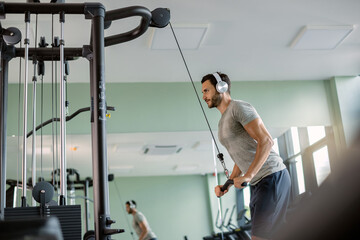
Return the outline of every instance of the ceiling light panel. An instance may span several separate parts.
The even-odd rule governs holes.
[[[295,38],[291,44],[291,47],[294,49],[321,50],[330,50],[336,48],[353,30],[355,26],[349,25],[344,26],[305,26],[299,33]]]

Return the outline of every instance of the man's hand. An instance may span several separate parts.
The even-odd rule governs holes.
[[[234,186],[237,188],[241,189],[245,187],[247,186],[242,186],[242,183],[246,182],[247,183],[248,183],[252,180],[249,178],[244,176],[241,176],[237,177],[233,179],[234,183]]]
[[[229,188],[227,189],[223,192],[222,190],[221,192],[221,187],[224,185],[217,185],[215,188],[215,193],[217,197],[221,197],[222,196],[226,193],[228,192],[228,190],[230,187],[231,186],[227,187]]]

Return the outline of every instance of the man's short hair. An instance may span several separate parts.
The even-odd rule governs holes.
[[[136,207],[137,205],[135,201],[133,200],[129,200],[131,201],[128,201],[125,203],[131,207],[132,206]]]

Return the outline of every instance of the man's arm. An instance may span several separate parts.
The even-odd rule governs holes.
[[[241,176],[242,173],[238,166],[235,164],[233,168],[232,174],[230,175],[229,179],[233,179],[239,176]]]
[[[148,233],[148,225],[146,221],[141,221],[139,224],[139,225],[141,229],[141,235],[139,236],[139,240],[143,240],[146,236]]]
[[[239,177],[236,179],[234,179],[234,183],[235,187],[240,188],[243,181],[250,182],[252,178],[256,175],[267,159],[270,153],[272,147],[274,143],[270,134],[267,130],[265,126],[260,118],[256,118],[244,126],[244,127],[247,132],[257,143],[257,147],[254,160],[249,167],[247,171],[243,177]]]

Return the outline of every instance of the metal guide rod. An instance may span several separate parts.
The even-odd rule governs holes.
[[[89,229],[89,217],[90,219],[89,212],[89,207],[90,209],[89,204],[89,179],[85,179],[84,189],[85,201],[85,231],[87,232]]]
[[[66,136],[65,121],[66,123],[65,116],[65,94],[64,71],[64,26],[65,16],[64,12],[61,12],[59,22],[60,20],[60,32],[61,30],[60,39],[60,143],[61,147],[60,158],[60,205],[66,205],[66,196],[67,192],[66,177]]]
[[[29,34],[30,16],[30,12],[26,12],[25,17],[26,27],[24,45],[25,43],[25,79],[23,91],[23,142],[22,163],[22,202],[21,206],[24,207],[26,206],[26,199],[27,179],[27,174],[26,176],[27,170],[26,160],[27,140],[26,136],[27,132],[27,103],[28,71],[28,60],[29,38]]]
[[[36,65],[34,62],[34,69],[33,88],[33,132],[34,132],[32,140],[32,183],[33,187],[35,186],[36,182],[36,130],[35,132],[36,126],[36,75],[35,77],[36,71]],[[32,198],[32,205],[35,206],[36,206],[36,202],[34,198]]]
[[[217,156],[216,152],[214,139],[212,138],[213,155],[214,165],[215,174],[216,182],[217,186],[219,183],[217,170],[217,166],[216,162]],[[223,224],[222,211],[221,207],[220,198],[217,198],[218,210],[219,212],[220,226],[224,225]],[[223,232],[221,227],[221,238],[221,239],[225,239],[223,237]]]
[[[17,199],[18,191],[18,186],[15,186],[14,191],[13,200],[14,198],[13,204],[13,208],[18,207],[16,206],[17,202],[16,199]]]

